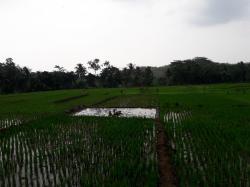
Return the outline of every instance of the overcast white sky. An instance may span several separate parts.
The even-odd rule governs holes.
[[[122,67],[131,62],[141,66],[149,65],[158,66],[169,64],[172,60],[191,58],[198,56],[205,56],[216,61],[234,63],[240,61],[250,61],[250,0],[0,0],[0,61],[4,62],[7,57],[12,57],[17,64],[30,67],[33,71],[40,70],[52,70],[55,65],[60,65],[72,71],[77,63],[84,63],[95,58],[99,58],[103,61],[108,60],[114,65]]]

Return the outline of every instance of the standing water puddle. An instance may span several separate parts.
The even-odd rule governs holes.
[[[86,108],[81,111],[74,114],[74,116],[102,116],[106,117],[110,116],[125,117],[133,117],[146,118],[150,118],[155,119],[156,117],[156,109],[152,108]]]

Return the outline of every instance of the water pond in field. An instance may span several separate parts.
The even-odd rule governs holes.
[[[154,108],[88,108],[81,110],[81,111],[74,114],[74,116],[91,116],[110,117],[115,116],[120,117],[126,117],[128,118],[133,117],[144,118],[148,118],[155,119],[156,117],[157,110]]]

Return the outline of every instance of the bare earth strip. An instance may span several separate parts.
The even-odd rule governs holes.
[[[54,101],[55,104],[63,103],[73,100],[88,96],[87,92],[86,94],[84,94],[76,96],[66,98]]]
[[[83,105],[77,105],[79,106],[74,106],[76,107],[69,109],[71,110],[66,110],[65,113],[69,114],[73,114],[79,112],[84,109],[87,108],[87,106]],[[107,98],[102,100],[95,103],[90,106],[89,107],[93,107],[98,106],[104,103],[114,99],[118,97],[116,96],[111,96],[113,97],[109,97]]]
[[[171,166],[170,155],[167,144],[167,139],[163,125],[160,120],[158,116],[155,121],[156,129],[157,142],[156,147],[157,151],[158,165],[159,174],[160,176],[158,186],[161,187],[173,187],[177,186],[177,181],[175,176],[174,173],[173,167]]]

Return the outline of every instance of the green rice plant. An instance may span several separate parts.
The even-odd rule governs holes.
[[[41,186],[48,185],[63,185],[76,186],[80,185],[87,186],[110,186],[118,184],[122,186],[156,186],[158,177],[156,162],[155,139],[154,125],[152,120],[141,119],[103,118],[90,118],[68,117],[61,115],[38,120],[27,125],[15,129],[11,135],[0,137],[0,159],[1,173],[0,178],[4,178],[3,185],[6,185],[15,181],[16,185],[37,185]],[[12,177],[16,176],[17,180]],[[19,155],[18,157],[12,155]]]
[[[218,121],[213,121],[211,118],[208,122],[199,117],[194,116],[190,118],[176,123],[176,121],[167,121],[165,126],[167,132],[170,136],[171,140],[176,144],[176,154],[173,155],[173,161],[177,169],[177,173],[179,177],[181,186],[246,186],[249,182],[249,159],[244,158],[240,151],[236,151],[239,149],[239,145],[235,142],[230,134],[226,133],[224,129],[218,126]]]

